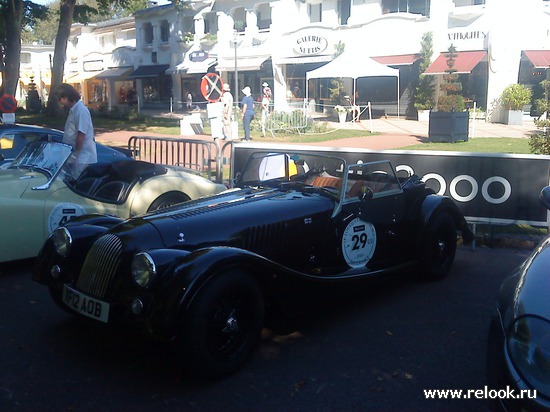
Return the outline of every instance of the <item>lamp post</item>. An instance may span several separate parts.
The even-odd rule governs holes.
[[[239,98],[238,89],[238,70],[237,55],[238,35],[236,29],[233,33],[234,53],[234,102],[235,106],[237,106],[238,98]]]

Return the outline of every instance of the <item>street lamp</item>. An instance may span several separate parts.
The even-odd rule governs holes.
[[[239,96],[238,91],[238,69],[237,56],[238,34],[236,30],[233,31],[234,54],[234,97],[235,95],[234,103],[236,104],[238,101]]]

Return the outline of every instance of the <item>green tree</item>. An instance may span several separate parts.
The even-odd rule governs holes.
[[[432,76],[428,75],[422,75],[426,70],[430,64],[433,53],[433,32],[428,32],[423,35],[421,43],[421,57],[419,67],[419,71],[420,75],[413,96],[414,107],[418,110],[427,110],[432,108],[435,104],[434,92],[435,88]]]

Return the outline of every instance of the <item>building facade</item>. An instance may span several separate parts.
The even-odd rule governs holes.
[[[506,86],[519,82],[533,88],[535,98],[540,97],[539,82],[548,77],[550,62],[550,0],[287,0],[265,1],[203,0],[186,2],[186,7],[176,8],[172,4],[154,5],[137,12],[132,20],[85,26],[74,25],[67,65],[67,81],[80,84],[86,102],[93,104],[100,102],[110,107],[136,103],[145,108],[184,110],[188,94],[192,96],[192,106],[205,104],[203,77],[208,72],[218,72],[224,81],[230,84],[237,101],[242,98],[241,89],[248,84],[256,101],[260,98],[262,83],[267,82],[273,91],[273,104],[276,110],[290,110],[305,103],[320,112],[334,104],[334,87],[342,88],[345,95],[356,94],[357,103],[363,105],[370,102],[374,108],[389,115],[415,116],[411,99],[419,72],[419,62],[422,36],[429,31],[433,34],[433,62],[424,74],[433,76],[437,91],[446,68],[446,52],[452,44],[457,50],[455,67],[463,86],[463,93],[467,102],[485,110],[489,121],[499,121],[499,96]],[[336,55],[344,51],[352,65],[364,70],[359,76],[336,83],[330,78],[310,78],[308,73],[338,59]],[[398,76],[381,76],[368,68],[372,61],[398,70]],[[123,98],[122,89],[135,92],[133,99]]]

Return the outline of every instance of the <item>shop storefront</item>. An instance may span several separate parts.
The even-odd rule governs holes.
[[[136,80],[136,87],[137,97],[141,108],[150,109],[157,109],[166,110],[170,108],[172,93],[172,80],[170,75],[166,74],[166,70],[170,67],[166,63],[157,65],[139,66],[134,72],[127,76],[127,80]]]

